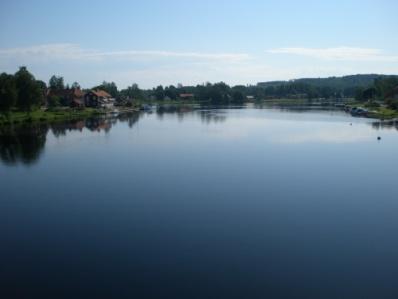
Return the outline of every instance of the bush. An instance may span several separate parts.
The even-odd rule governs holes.
[[[380,104],[376,102],[370,101],[364,104],[364,106],[368,108],[376,108],[380,107]]]
[[[57,96],[50,96],[47,101],[48,107],[52,108],[60,106],[61,102],[60,98]]]
[[[385,103],[387,104],[389,108],[393,109],[398,110],[398,100],[389,100]]]

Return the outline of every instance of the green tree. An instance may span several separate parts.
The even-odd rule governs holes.
[[[238,90],[234,91],[232,95],[232,99],[234,103],[243,103],[244,101],[244,96],[242,92]]]
[[[362,87],[358,87],[355,92],[355,100],[357,101],[361,101],[363,100],[363,96],[364,88]]]
[[[374,86],[375,87],[377,96],[381,99],[384,99],[392,90],[398,86],[398,77],[396,76],[387,76],[389,77],[375,79]]]
[[[49,83],[49,88],[52,90],[61,90],[65,89],[64,81],[63,77],[54,75],[50,78]]]
[[[48,107],[52,108],[57,107],[61,105],[61,101],[60,97],[56,96],[52,96],[48,97],[48,103],[47,101]]]
[[[134,83],[126,89],[125,89],[120,92],[123,97],[128,97],[132,99],[142,99],[143,97],[143,92],[136,83]]]
[[[94,89],[98,89],[103,90],[110,94],[113,98],[117,98],[119,95],[118,89],[115,83],[114,82],[110,82],[102,81],[104,82],[100,85],[93,88]]]
[[[157,100],[163,100],[165,96],[164,90],[162,85],[159,85],[155,90],[155,96]]]
[[[42,95],[42,102],[39,104],[44,105],[46,104],[45,102],[47,90],[47,86],[45,82],[40,80],[38,80],[36,81],[40,89],[40,91]]]
[[[362,94],[363,98],[363,99],[368,100],[373,100],[376,94],[376,88],[372,87],[365,89]]]
[[[39,105],[43,101],[43,96],[39,85],[32,74],[28,71],[26,67],[21,67],[15,74],[15,79],[17,91],[17,107],[24,111],[30,111],[35,106]]]
[[[175,100],[177,98],[178,94],[176,87],[172,85],[169,85],[171,86],[165,88],[165,92],[164,90],[165,96],[166,96],[173,100]]]
[[[16,104],[17,96],[17,91],[14,76],[6,74],[7,73],[2,73],[0,76],[0,112],[5,114],[9,114],[8,113],[12,107]]]
[[[214,105],[215,104],[224,104],[229,102],[230,97],[229,93],[230,91],[230,87],[226,84],[224,82],[220,82],[213,85],[209,84],[205,86],[208,88],[208,97]]]

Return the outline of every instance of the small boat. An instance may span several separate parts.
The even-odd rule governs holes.
[[[140,110],[145,111],[152,111],[152,106],[149,104],[143,104],[140,109]]]
[[[350,112],[352,116],[365,116],[365,118],[368,114],[368,110],[361,108],[353,107],[355,108],[352,108]]]

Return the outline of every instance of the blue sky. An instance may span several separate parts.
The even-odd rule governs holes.
[[[254,84],[259,81],[367,73],[398,74],[398,19],[396,15],[398,4],[397,0],[275,1],[256,0],[236,1],[187,1],[178,0],[162,1],[158,0],[134,1],[40,1],[2,0],[0,4],[0,72],[15,72],[20,65],[25,65],[40,79],[47,81],[52,74],[63,75],[66,82],[78,81],[83,87],[90,87],[105,80],[114,81],[122,88],[135,82],[146,88],[155,86],[181,83],[186,85],[207,82],[223,81],[232,84]]]

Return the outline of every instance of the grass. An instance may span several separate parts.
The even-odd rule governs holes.
[[[372,118],[383,119],[389,119],[398,118],[398,111],[393,109],[382,106],[378,107],[368,107],[362,102],[349,102],[351,103],[347,104],[348,106],[353,107],[358,107],[367,109],[369,111],[368,116],[368,117]]]
[[[78,109],[65,108],[61,109],[47,110],[38,109],[30,112],[18,111],[14,110],[10,112],[7,116],[4,115],[0,115],[0,126],[15,124],[32,123],[48,123],[67,120],[71,120],[85,118],[91,116],[104,113],[104,111],[92,108]]]
[[[267,99],[259,101],[256,102],[260,102],[264,104],[275,105],[306,105],[310,103],[312,103],[307,99]]]
[[[389,119],[398,118],[398,111],[389,108],[383,107],[378,107],[376,108],[372,108],[370,114],[369,112],[369,117],[381,119]]]

